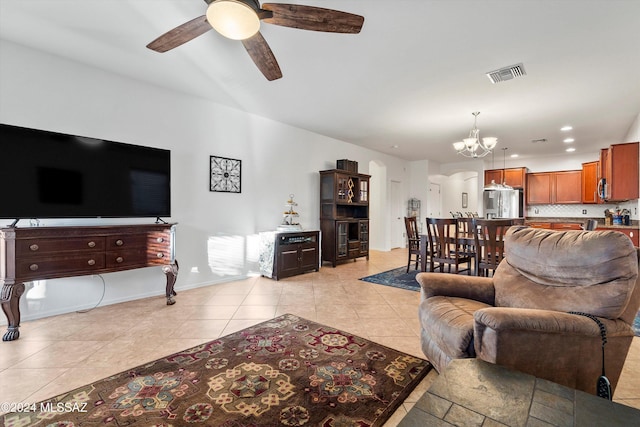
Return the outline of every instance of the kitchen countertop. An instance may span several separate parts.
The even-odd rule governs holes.
[[[573,223],[584,224],[590,219],[594,219],[599,222],[597,228],[628,229],[636,229],[640,228],[640,221],[636,220],[631,220],[631,225],[604,225],[604,218],[568,217],[525,217],[525,224],[532,222],[566,223]]]

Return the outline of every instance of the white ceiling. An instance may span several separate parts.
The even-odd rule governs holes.
[[[262,24],[261,31],[278,59],[284,78],[269,83],[254,65],[240,42],[229,40],[212,31],[162,55],[144,47],[162,33],[206,12],[204,0],[0,0],[0,38],[113,72],[186,93],[406,159],[430,159],[440,162],[461,161],[450,144],[466,137],[473,124],[472,111],[481,111],[478,121],[481,136],[498,136],[498,146],[524,158],[543,155],[566,156],[564,138],[574,137],[575,154],[590,152],[623,140],[640,109],[640,0],[319,0],[281,1],[337,9],[365,16],[362,32],[356,35],[320,33]],[[523,62],[527,76],[493,85],[485,72]],[[565,134],[558,129],[568,123],[575,129]],[[547,143],[530,143],[544,137]]]

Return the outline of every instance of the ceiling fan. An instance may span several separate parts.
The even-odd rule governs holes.
[[[213,28],[224,36],[236,40],[241,40],[245,48],[258,68],[269,81],[281,78],[282,74],[276,59],[268,44],[259,31],[260,21],[281,26],[314,31],[359,34],[364,22],[364,17],[346,12],[310,6],[292,4],[272,3],[259,4],[258,0],[204,0],[208,5],[206,13],[171,30],[152,41],[145,47],[158,52],[166,52],[187,42],[205,33]]]

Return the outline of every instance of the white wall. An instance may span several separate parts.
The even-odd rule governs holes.
[[[628,131],[624,141],[622,142],[636,142],[640,141],[640,112],[630,127]]]
[[[301,225],[306,229],[319,229],[319,170],[334,168],[336,159],[358,160],[361,173],[367,173],[371,161],[386,170],[386,181],[380,184],[384,190],[392,180],[408,183],[407,162],[390,156],[196,98],[184,95],[73,62],[0,39],[0,122],[10,124],[129,143],[170,149],[172,164],[172,217],[164,219],[177,223],[176,253],[181,268],[176,285],[177,290],[232,280],[258,271],[256,233],[273,229],[281,222],[284,204],[290,193],[295,194]],[[21,301],[22,320],[26,320],[91,307],[100,300],[103,289],[101,278],[88,276],[31,283]],[[103,305],[163,293],[164,279],[159,267],[103,275],[106,284]],[[242,194],[209,192],[209,155],[218,155],[242,160]],[[382,208],[371,225],[372,249],[388,249],[388,209]],[[45,220],[40,225],[129,223],[133,220]],[[0,226],[11,223],[2,219]],[[371,194],[372,201],[380,196]],[[18,226],[28,226],[24,220]],[[7,323],[1,315],[0,323]],[[377,201],[384,208],[384,201]]]

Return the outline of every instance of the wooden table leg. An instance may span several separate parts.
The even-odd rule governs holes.
[[[420,248],[419,246],[420,254],[420,268],[422,272],[428,271],[426,270],[427,262],[428,244],[428,240],[427,235],[420,235]]]
[[[25,289],[24,283],[12,284],[8,284],[4,283],[0,296],[0,302],[3,311],[8,321],[8,328],[2,339],[4,341],[10,341],[17,340],[19,337],[20,314],[19,307],[19,300]]]
[[[176,281],[179,268],[177,260],[172,263],[164,266],[162,268],[163,273],[165,274],[167,279],[166,290],[167,305],[172,305],[176,302],[174,298],[172,298],[178,294],[174,290],[174,286]]]

